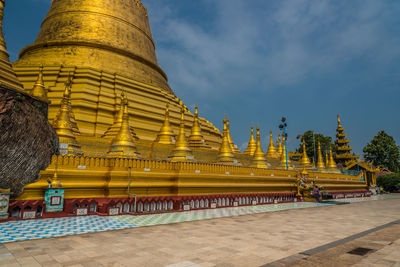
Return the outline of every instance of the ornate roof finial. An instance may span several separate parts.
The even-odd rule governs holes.
[[[136,145],[135,147],[133,136],[132,136],[129,123],[128,104],[127,100],[121,99],[122,102],[123,114],[121,126],[116,136],[112,141],[110,146],[109,153],[116,155],[120,155],[129,156],[136,158],[140,155],[137,150]]]
[[[218,162],[224,163],[227,164],[232,164],[235,162],[235,158],[232,152],[231,146],[230,146],[228,137],[227,132],[227,125],[226,114],[224,115],[223,126],[223,135],[221,145],[219,151],[218,158]]]
[[[192,154],[191,150],[188,145],[185,134],[184,113],[185,110],[183,105],[181,105],[181,117],[179,134],[176,141],[175,145],[175,149],[174,149],[172,154],[171,159],[173,162],[190,160],[190,158]]]
[[[241,153],[241,152],[238,148],[236,144],[234,144],[233,140],[230,134],[230,121],[228,116],[226,121],[227,129],[227,134],[230,146],[231,146],[231,151],[232,149],[233,153]]]
[[[327,168],[332,169],[337,169],[336,161],[335,163],[333,156],[332,147],[330,144],[329,155],[329,161],[327,165]]]
[[[126,94],[125,90],[121,89],[120,103],[118,111],[114,119],[113,123],[107,130],[103,135],[102,137],[110,138],[114,138],[118,133],[121,127],[123,118],[124,109],[128,102],[127,94]],[[139,139],[136,134],[133,127],[131,125],[130,127],[130,131],[132,136],[135,140]]]
[[[304,136],[302,140],[303,144],[303,152],[302,157],[300,163],[303,168],[307,168],[311,167],[311,163],[307,154],[306,149],[305,139]]]
[[[43,66],[42,64],[39,68],[38,78],[37,79],[31,91],[31,95],[40,99],[44,101],[48,102],[47,90],[46,89],[44,85],[43,76]]]
[[[175,135],[170,125],[169,120],[169,103],[167,102],[165,111],[165,115],[164,122],[159,132],[155,141],[156,142],[160,144],[163,144],[170,145],[175,143]]]
[[[254,153],[253,159],[251,165],[252,167],[261,168],[268,168],[268,164],[265,158],[264,153],[261,146],[260,129],[258,125],[257,124],[256,143],[256,149]]]
[[[72,108],[71,97],[72,80],[70,72],[68,72],[68,76],[66,82],[65,81],[65,86],[68,90],[67,107],[70,115],[70,119],[72,127],[72,129],[75,135],[80,135],[80,132],[76,122],[75,116]]]
[[[68,153],[80,152],[80,147],[75,138],[71,121],[70,112],[68,106],[69,100],[68,102],[69,94],[69,87],[65,86],[63,97],[60,108],[56,117],[53,122],[53,126],[57,134],[61,138],[60,143],[68,143]]]
[[[279,158],[277,152],[273,143],[273,141],[272,130],[270,130],[270,141],[266,156],[267,159],[277,159]]]
[[[318,153],[318,157],[317,168],[319,171],[323,171],[325,168],[324,160],[323,159],[321,149],[320,141],[318,141],[318,147],[317,149]]]
[[[190,147],[196,148],[203,147],[208,147],[205,142],[204,138],[201,132],[200,121],[199,123],[198,112],[198,108],[196,104],[195,106],[195,110],[194,119],[192,127],[190,136],[189,137],[189,143]]]
[[[253,125],[251,125],[251,135],[249,140],[248,145],[245,151],[244,150],[244,154],[252,156],[254,155],[256,148],[256,142],[254,138],[254,132]]]

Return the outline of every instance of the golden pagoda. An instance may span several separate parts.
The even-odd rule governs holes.
[[[229,142],[227,126],[227,121],[226,117],[224,117],[223,124],[223,135],[221,145],[219,151],[218,158],[218,162],[228,164],[234,164],[236,160],[235,161],[235,157],[233,154],[232,149]]]
[[[43,22],[39,33],[34,43],[26,47],[20,52],[18,61],[13,63],[15,73],[25,87],[31,89],[37,79],[39,70],[42,65],[46,74],[46,86],[49,92],[48,97],[51,102],[49,109],[49,119],[53,121],[59,109],[64,89],[62,84],[70,72],[72,81],[72,121],[75,117],[81,136],[81,143],[102,143],[101,137],[114,138],[117,127],[112,127],[112,131],[105,134],[114,123],[118,107],[119,95],[118,88],[122,87],[126,90],[125,97],[130,100],[129,117],[135,128],[135,132],[141,141],[140,149],[150,150],[151,146],[164,122],[165,103],[170,102],[170,123],[173,128],[179,128],[179,113],[181,100],[177,98],[169,86],[167,76],[158,64],[146,7],[138,0],[117,1],[113,0],[59,0],[52,1],[50,9]],[[221,142],[220,132],[207,120],[199,118],[203,137],[206,143],[214,149],[218,149]],[[194,114],[186,113],[185,130],[192,125]]]
[[[204,138],[201,132],[201,129],[198,116],[198,108],[196,104],[195,109],[195,111],[193,124],[191,129],[191,133],[189,137],[189,146],[193,148],[204,148],[209,147],[205,142]]]
[[[282,152],[280,158],[280,166],[282,169],[286,169],[290,170],[294,168],[293,167],[292,168],[290,160],[287,156],[286,150],[285,137],[285,136],[282,135]]]
[[[253,157],[251,165],[253,167],[260,168],[264,168],[264,169],[268,168],[268,164],[265,158],[265,156],[261,146],[260,134],[260,130],[258,125],[257,124],[256,143],[256,149],[254,154]]]
[[[121,155],[128,156],[136,158],[140,155],[137,150],[135,143],[134,145],[134,140],[130,130],[128,111],[128,102],[123,103],[123,113],[121,126],[117,134],[110,144],[109,154],[114,155]]]
[[[193,160],[192,152],[188,145],[185,134],[184,113],[184,108],[182,105],[181,116],[181,121],[179,134],[175,143],[175,148],[172,153],[171,159],[173,162],[182,161]]]
[[[9,88],[21,91],[23,91],[23,87],[19,80],[18,80],[9,60],[9,55],[7,51],[6,44],[3,33],[3,25],[2,25],[4,13],[5,0],[0,0],[0,85],[2,85]]]
[[[169,120],[169,103],[167,103],[165,111],[165,117],[164,122],[155,141],[157,143],[162,144],[171,145],[175,143],[175,135],[170,125]]]
[[[33,89],[41,71],[46,74],[47,97],[51,102],[48,117],[52,120],[63,145],[68,143],[67,155],[53,156],[51,165],[41,173],[41,178],[29,186],[10,204],[11,210],[18,206],[21,210],[29,204],[33,210],[47,204],[43,202],[48,179],[55,176],[63,186],[65,191],[64,214],[76,213],[75,206],[89,207],[89,214],[111,215],[111,209],[118,207],[118,212],[139,213],[153,212],[182,210],[187,202],[199,200],[200,196],[210,203],[216,199],[244,197],[268,197],[294,199],[296,192],[295,180],[298,173],[289,162],[280,138],[276,149],[280,157],[280,170],[270,169],[261,147],[260,133],[257,126],[257,141],[249,142],[248,154],[243,156],[231,138],[229,121],[225,116],[222,134],[212,123],[198,116],[197,107],[193,115],[169,87],[167,77],[158,64],[147,11],[140,0],[58,0],[53,2],[34,43],[20,51],[19,60],[12,64],[16,74],[25,88]],[[307,178],[316,180],[328,190],[335,191],[359,192],[367,187],[358,177],[339,173],[334,175],[318,171],[309,173]],[[179,127],[179,134],[173,147],[172,136]],[[273,154],[272,137],[270,133],[270,148],[268,154]],[[204,208],[195,205],[189,209]],[[96,153],[86,150],[90,146]],[[5,0],[0,0],[1,8]],[[125,88],[122,95],[120,88]]]
[[[37,80],[34,85],[30,93],[31,95],[40,99],[46,102],[48,102],[47,92],[44,84],[43,75],[43,66],[41,66],[39,70],[39,72]]]
[[[350,152],[352,151],[352,147],[348,145],[349,141],[350,140],[346,138],[346,133],[343,131],[345,130],[341,124],[341,122],[339,114],[337,116],[337,121],[338,125],[336,131],[335,150],[336,155],[335,156],[335,161],[343,166],[344,166],[347,161],[356,160],[359,158],[359,155],[352,155]]]
[[[273,143],[272,130],[270,130],[270,141],[268,149],[266,154],[266,158],[269,159],[279,159],[278,153],[277,152]]]
[[[325,167],[324,160],[322,155],[320,141],[318,141],[317,156],[318,154],[317,170],[321,171],[325,171]]]
[[[244,150],[244,154],[248,155],[253,156],[256,149],[256,142],[254,138],[254,132],[253,125],[251,125],[251,135],[249,140],[248,145],[245,151]]]
[[[283,156],[282,155],[283,150],[282,145],[280,132],[278,136],[277,147],[277,152],[279,157]]]
[[[236,144],[234,143],[230,134],[230,124],[229,117],[227,117],[227,123],[226,121],[227,127],[227,134],[229,142],[230,145],[233,153],[241,153],[241,152],[238,148]]]
[[[313,167],[313,166],[310,161],[308,156],[306,150],[305,140],[303,136],[303,150],[302,157],[300,161],[300,165],[304,168],[309,168]]]

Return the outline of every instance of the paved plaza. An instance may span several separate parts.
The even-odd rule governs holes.
[[[221,210],[185,213],[179,215],[167,214],[163,217],[153,215],[106,217],[93,217],[101,223],[107,223],[109,227],[130,228],[128,229],[17,242],[4,241],[0,246],[0,266],[166,266],[173,267],[196,266],[281,266],[293,265],[302,266],[341,266],[355,264],[359,266],[400,266],[400,200],[398,195],[393,195],[386,199],[373,201],[378,198],[372,198],[367,201],[352,199],[352,205],[334,205],[296,204],[298,208],[281,206],[280,211],[277,205],[274,212],[272,204],[268,210],[262,206]],[[347,253],[358,248],[367,249],[367,253],[363,255]],[[12,224],[0,224],[0,231],[6,232],[4,227]],[[95,222],[84,223],[102,229]],[[46,222],[44,220],[36,220],[30,223]],[[47,230],[38,226],[39,232]],[[174,216],[184,218],[173,220]],[[88,220],[87,216],[78,220]],[[74,229],[68,229],[73,234]],[[187,221],[182,223],[171,222]]]

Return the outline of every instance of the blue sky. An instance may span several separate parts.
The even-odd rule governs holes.
[[[334,137],[336,126],[336,115],[338,111],[355,152],[360,153],[364,147],[381,128],[391,134],[400,146],[400,15],[400,1],[394,0],[246,0],[142,0],[148,9],[154,38],[156,42],[159,63],[168,75],[170,84],[176,94],[191,109],[198,103],[200,115],[208,119],[220,128],[224,111],[230,116],[232,138],[243,150],[249,139],[250,125],[259,123],[263,134],[263,148],[268,147],[267,134],[271,128],[276,136],[281,116],[288,118],[289,148],[293,149],[298,143],[296,136],[309,129]],[[11,59],[15,61],[21,48],[33,42],[40,28],[40,24],[50,6],[51,0],[7,0],[4,31]]]

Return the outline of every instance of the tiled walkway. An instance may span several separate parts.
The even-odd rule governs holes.
[[[260,266],[310,250],[330,244],[381,226],[400,220],[400,199],[387,199],[380,201],[365,201],[347,205],[333,205],[311,208],[295,209],[273,212],[266,212],[241,216],[226,217],[209,220],[200,220],[183,223],[156,225],[151,227],[137,227],[116,231],[105,231],[96,233],[7,243],[0,244],[0,266],[127,266],[150,267],[154,266],[187,267]],[[379,250],[368,257],[377,257],[366,262],[369,263],[378,258],[389,264],[394,263],[393,258],[398,257],[396,236],[389,234],[400,229],[389,227],[387,235],[392,239],[385,240],[386,236],[376,232],[381,239],[371,240],[376,237],[364,236],[364,244],[368,238],[368,246],[372,246],[370,241],[384,245],[371,247]],[[335,258],[321,257],[322,262],[311,261],[309,266],[342,266]],[[148,214],[141,222],[136,221],[136,226],[140,223],[149,225],[167,222]],[[345,263],[356,261],[349,259],[347,244],[343,250]],[[128,223],[124,215],[114,221]],[[188,219],[191,217],[181,214],[182,218]],[[367,246],[357,242],[356,246]],[[331,254],[332,249],[323,255]],[[372,266],[367,264],[362,266]]]
[[[225,217],[253,214],[283,210],[307,208],[320,206],[324,204],[304,202],[302,203],[290,203],[266,205],[240,207],[232,208],[224,208],[192,211],[145,215],[134,216],[130,215],[112,216],[113,217],[92,216],[61,218],[42,219],[19,221],[0,223],[0,243],[64,236],[89,233],[138,227],[184,222],[211,219]]]

